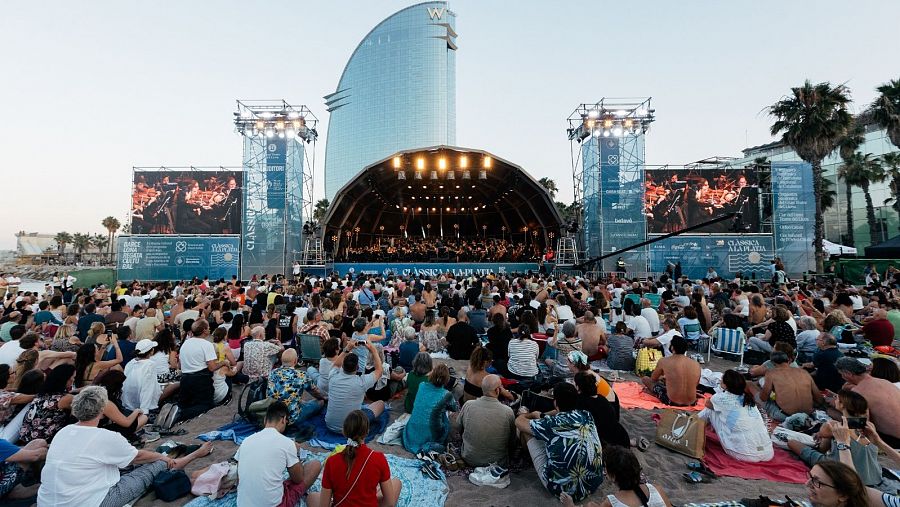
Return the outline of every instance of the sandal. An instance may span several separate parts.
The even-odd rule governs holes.
[[[453,455],[454,454],[446,453],[438,456],[438,462],[443,466],[449,471],[456,471],[461,468],[460,463]]]
[[[706,475],[709,477],[714,479],[717,478],[717,474],[710,469],[703,463],[699,461],[692,462],[688,462],[687,467],[691,470]]]
[[[636,446],[640,452],[646,452],[650,445],[650,444],[649,440],[644,437],[640,437],[637,442]]]
[[[703,482],[703,478],[699,473],[695,471],[685,473],[681,475],[686,481],[686,482],[694,484],[698,484]]]
[[[426,461],[421,468],[422,473],[428,478],[434,480],[442,480],[442,475],[437,469],[434,463],[430,461]]]

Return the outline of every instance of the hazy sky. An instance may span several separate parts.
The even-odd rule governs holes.
[[[0,125],[0,170],[4,179],[0,249],[15,248],[14,231],[103,232],[99,222],[104,216],[128,217],[131,166],[241,165],[241,142],[231,123],[236,99],[284,99],[309,106],[321,121],[316,171],[323,171],[327,117],[321,96],[334,91],[341,71],[354,48],[376,23],[414,1],[241,1],[141,2],[119,1],[4,2],[0,8],[0,96],[5,119]],[[647,138],[648,164],[684,163],[715,155],[738,156],[743,147],[769,142],[769,119],[762,110],[805,79],[848,83],[858,109],[872,101],[876,85],[900,76],[897,37],[900,1],[741,1],[523,1],[455,0],[450,6],[457,14],[457,145],[491,151],[524,167],[536,177],[548,176],[556,180],[563,201],[572,199],[571,166],[565,119],[578,104],[606,97],[652,96],[658,118]],[[322,195],[321,174],[317,174],[317,195]]]

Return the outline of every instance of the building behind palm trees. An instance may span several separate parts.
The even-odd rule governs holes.
[[[869,190],[875,207],[875,215],[880,227],[881,236],[872,239],[866,213],[865,195],[859,187],[853,187],[851,193],[851,205],[853,213],[853,237],[855,245],[861,254],[866,246],[877,244],[900,234],[900,216],[887,200],[895,196],[890,189],[890,177],[883,182],[872,183]],[[848,207],[844,182],[838,175],[839,169],[843,163],[837,149],[823,161],[824,176],[832,183],[831,188],[836,191],[834,206],[825,211],[825,238],[832,242],[846,244],[850,236],[846,219]],[[733,167],[750,166],[758,159],[763,158],[770,162],[801,160],[791,147],[780,141],[742,149],[743,157],[729,162]],[[856,119],[864,127],[864,141],[856,151],[878,157],[899,150],[891,142],[885,129],[873,122],[871,116],[863,114]]]

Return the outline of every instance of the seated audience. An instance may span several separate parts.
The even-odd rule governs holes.
[[[269,375],[268,382],[267,397],[279,402],[284,403],[288,410],[289,424],[298,425],[321,411],[324,406],[324,399],[310,377],[297,367],[298,356],[296,349],[287,349],[281,355],[281,367],[272,370]],[[307,401],[302,400],[304,392],[308,392],[315,398]]]
[[[432,357],[426,352],[419,352],[413,360],[412,369],[407,376],[407,391],[404,401],[404,409],[407,414],[411,414],[414,406],[415,400],[420,384],[427,381],[429,375],[433,368]]]
[[[141,410],[146,414],[158,408],[160,400],[164,391],[158,381],[156,364],[151,358],[155,353],[157,342],[145,339],[138,342],[135,348],[135,357],[125,368],[124,373],[126,377],[122,391],[122,403],[127,410]],[[166,388],[172,393],[174,389]]]
[[[412,413],[404,429],[403,436],[403,445],[405,449],[412,453],[444,452],[450,429],[450,424],[447,412],[457,412],[460,408],[452,393],[444,388],[450,380],[450,373],[446,364],[441,363],[434,367],[428,377],[428,382],[422,382],[419,386]]]
[[[836,338],[829,333],[820,333],[816,340],[817,351],[813,354],[811,363],[804,364],[805,368],[814,370],[812,374],[816,384],[820,390],[829,390],[832,392],[836,392],[842,388],[844,380],[836,368],[835,364],[843,355],[838,348]]]
[[[282,434],[290,423],[289,408],[281,401],[275,401],[267,408],[264,429],[244,439],[234,457],[238,464],[237,504],[243,506],[290,506],[297,505],[301,498],[316,480],[322,467],[320,461],[312,460],[304,464],[298,457],[299,444]],[[288,476],[287,480],[282,479],[286,471]]]
[[[58,433],[59,437],[50,444],[41,476],[42,480],[37,499],[38,506],[120,506],[134,502],[146,492],[158,474],[168,469],[182,469],[195,459],[208,455],[213,447],[208,442],[192,453],[176,460],[152,451],[135,449],[122,435],[98,427],[108,400],[105,388],[97,386],[87,386],[71,402],[72,413],[78,422],[62,428]],[[118,470],[131,465],[137,466],[123,476]]]
[[[118,367],[123,362],[123,357],[119,346],[117,337],[114,335],[107,335],[101,334],[95,342],[85,344],[77,350],[75,361],[76,374],[75,387],[79,387],[90,384],[97,375],[111,368]],[[107,347],[111,345],[115,353],[115,358],[110,360],[101,360]]]
[[[815,406],[821,403],[823,399],[821,394],[810,375],[803,368],[794,368],[790,366],[790,357],[783,352],[773,352],[771,357],[774,367],[766,373],[761,383],[764,384],[758,396],[768,415],[776,421],[781,422],[791,415],[799,413],[812,414]]]
[[[322,395],[327,396],[328,390],[328,380],[336,358],[340,349],[340,341],[336,338],[329,338],[322,346],[322,357],[319,361],[319,366],[316,372],[316,379],[317,387]]]
[[[876,357],[872,359],[872,365],[870,373],[872,377],[883,379],[892,383],[900,389],[900,367],[898,367],[897,360],[892,358],[884,357]]]
[[[580,371],[575,375],[574,380],[578,392],[577,409],[589,412],[593,417],[598,436],[603,445],[618,445],[628,448],[631,444],[627,430],[619,422],[619,415],[614,406],[604,397],[598,395],[595,377],[588,372]]]
[[[364,443],[369,431],[369,418],[362,410],[354,410],[348,414],[343,423],[342,432],[349,440],[343,450],[330,456],[325,462],[321,491],[309,494],[308,503],[309,507],[328,507],[346,504],[350,505],[392,507],[397,504],[401,489],[401,481],[391,477],[390,470],[384,454],[372,450]]]
[[[697,361],[686,356],[687,342],[684,338],[677,336],[672,339],[669,348],[673,354],[659,360],[655,369],[650,377],[641,377],[642,382],[647,390],[653,394],[665,404],[676,406],[693,406],[696,402],[697,396],[696,389],[700,379],[701,368]]]
[[[505,314],[501,313],[495,313],[492,318],[493,325],[487,330],[487,341],[486,348],[491,351],[493,358],[493,364],[498,373],[502,375],[507,373],[506,366],[508,359],[508,345],[513,337],[510,327]]]
[[[810,503],[816,507],[868,507],[875,504],[869,504],[867,490],[858,476],[851,467],[840,462],[832,461],[820,461],[809,471],[806,487]]]
[[[219,361],[213,345],[209,339],[209,322],[202,319],[192,323],[191,328],[191,336],[182,344],[179,358],[182,369],[178,400],[179,418],[183,420],[190,419],[207,411],[215,406],[214,395],[213,372],[228,364],[226,360]]]
[[[383,368],[380,356],[375,350],[374,345],[368,342],[361,344],[354,342],[350,342],[336,358],[328,379],[329,393],[329,402],[326,410],[325,421],[329,430],[338,433],[342,431],[344,420],[351,411],[362,410],[373,423],[384,411],[384,401],[377,401],[367,405],[363,404],[366,391],[375,385],[377,379],[382,378]],[[358,368],[359,356],[352,351],[356,347],[367,347],[375,363],[374,372],[362,375],[358,375]]]
[[[644,483],[640,462],[631,450],[618,446],[604,446],[603,451],[603,461],[609,478],[616,484],[617,492],[606,496],[602,503],[590,502],[586,503],[583,507],[671,507],[671,503],[663,491],[650,483]],[[564,507],[574,507],[573,498],[564,492],[560,497],[561,502]]]
[[[818,337],[821,333],[818,328],[817,322],[815,318],[808,316],[804,316],[799,319],[797,324],[800,330],[797,334],[796,338],[797,344],[797,348],[798,362],[803,363],[811,361],[813,356],[818,350],[817,341]]]
[[[475,347],[481,344],[477,331],[469,322],[465,312],[461,312],[460,319],[448,329],[446,337],[447,347],[447,352],[451,359],[460,360],[468,359]]]
[[[470,359],[463,387],[463,394],[462,403],[481,397],[483,394],[480,386],[484,378],[489,375],[487,369],[491,366],[493,358],[490,350],[483,347],[479,347],[474,350]],[[514,397],[509,391],[501,387],[501,399],[513,401]]]
[[[533,381],[539,373],[538,362],[538,358],[540,353],[538,343],[532,339],[531,334],[532,330],[525,324],[519,326],[518,337],[510,341],[508,346],[509,358],[507,365],[510,378],[520,381]]]
[[[47,376],[40,391],[35,397],[26,415],[19,433],[20,439],[26,443],[37,439],[41,439],[51,443],[55,435],[69,422],[69,412],[73,397],[70,393],[75,377],[75,366],[67,364],[56,366]]]
[[[627,334],[628,330],[627,325],[623,322],[617,322],[615,328],[614,333],[607,337],[607,345],[609,350],[607,357],[607,364],[609,368],[614,370],[633,371],[635,367],[635,358],[633,354],[635,340]]]
[[[767,427],[743,376],[735,370],[730,369],[724,372],[721,382],[722,391],[714,394],[706,403],[705,409],[698,415],[709,421],[715,430],[725,452],[734,458],[746,462],[756,462],[769,461],[774,455],[774,451]]]
[[[21,466],[41,463],[45,458],[48,446],[46,441],[40,439],[34,440],[22,447],[17,446],[4,439],[0,439],[0,500],[22,500],[36,496],[40,484],[35,484],[26,487],[22,483],[25,476],[25,471]]]
[[[551,375],[559,377],[567,377],[571,375],[567,357],[570,352],[575,351],[581,351],[581,340],[577,335],[575,322],[568,320],[563,323],[562,328],[562,333],[559,335],[554,334],[547,342],[547,346],[556,350],[556,359],[546,358],[544,363],[551,368]],[[585,318],[593,320],[593,316],[590,312],[586,312]]]
[[[275,357],[283,351],[283,346],[279,340],[265,341],[265,328],[261,326],[252,328],[250,333],[251,339],[243,343],[243,366],[242,371],[252,380],[263,377],[267,377],[273,366]]]
[[[862,395],[868,403],[869,411],[869,420],[873,423],[882,439],[894,448],[900,448],[900,398],[897,394],[897,388],[889,381],[871,376],[864,365],[856,358],[842,357],[836,363],[836,368],[846,382],[845,388]]]
[[[895,331],[892,323],[887,317],[887,311],[883,309],[879,308],[874,310],[871,319],[866,322],[861,329],[857,330],[855,334],[861,335],[865,340],[870,342],[874,346],[891,346],[894,340]]]
[[[122,434],[128,441],[135,441],[140,440],[136,433],[148,423],[148,414],[140,409],[130,410],[124,407],[122,400],[122,392],[124,383],[126,379],[125,374],[119,370],[108,370],[97,377],[93,384],[106,389],[108,400],[103,412],[99,427]]]
[[[482,377],[480,385],[481,396],[463,404],[458,417],[459,430],[462,435],[462,457],[469,466],[480,467],[495,463],[503,467],[508,467],[509,451],[515,443],[516,434],[515,427],[515,416],[512,409],[499,401],[499,397],[504,390],[499,376],[489,374]],[[473,355],[479,353],[477,348]]]
[[[520,414],[516,420],[516,426],[525,441],[539,479],[547,490],[556,498],[565,493],[577,502],[581,502],[598,489],[603,480],[602,448],[592,416],[586,411],[577,409],[577,389],[570,384],[561,381],[553,387],[555,411],[548,414],[533,411]]]

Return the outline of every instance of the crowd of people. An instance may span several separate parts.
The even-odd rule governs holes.
[[[614,383],[591,368],[600,360],[612,370],[638,371],[646,391],[673,408],[696,405],[702,372],[697,352],[737,335],[751,348],[743,355],[754,367],[725,369],[700,415],[715,429],[726,453],[741,461],[764,462],[773,457],[770,421],[815,433],[815,447],[789,440],[786,445],[811,467],[807,489],[815,505],[898,505],[882,478],[878,450],[900,463],[900,419],[900,377],[893,345],[900,337],[900,274],[859,287],[832,280],[791,281],[785,276],[763,284],[715,277],[599,280],[533,273],[472,276],[253,277],[250,281],[197,279],[173,283],[120,282],[114,287],[48,286],[45,293],[10,292],[4,297],[0,322],[0,474],[0,498],[37,496],[38,505],[123,505],[137,498],[163,470],[179,469],[210,452],[208,444],[177,460],[135,448],[158,428],[197,416],[230,400],[234,384],[262,382],[266,385],[263,429],[245,440],[236,454],[238,505],[293,505],[321,475],[322,490],[308,495],[309,505],[395,505],[402,491],[383,454],[366,447],[365,437],[393,399],[403,398],[399,444],[430,467],[472,466],[471,483],[502,488],[509,484],[511,464],[527,453],[546,491],[566,503],[588,500],[608,475],[618,489],[604,505],[671,505],[661,487],[643,482],[635,450],[645,450],[648,442],[624,425]],[[326,428],[347,438],[347,446],[323,463],[299,459],[295,443],[283,433],[324,412]],[[297,366],[304,336],[318,342],[321,359],[311,368]],[[656,349],[663,357],[649,368],[641,367],[645,351]],[[468,361],[463,375],[448,366],[446,359]],[[41,464],[38,477],[27,464]]]
[[[342,248],[337,260],[341,262],[527,262],[536,261],[542,253],[540,247],[532,244],[526,245],[522,243],[500,238],[452,238],[448,237],[441,238],[437,237],[422,238],[383,237],[364,245],[359,241],[352,241],[350,246]]]

